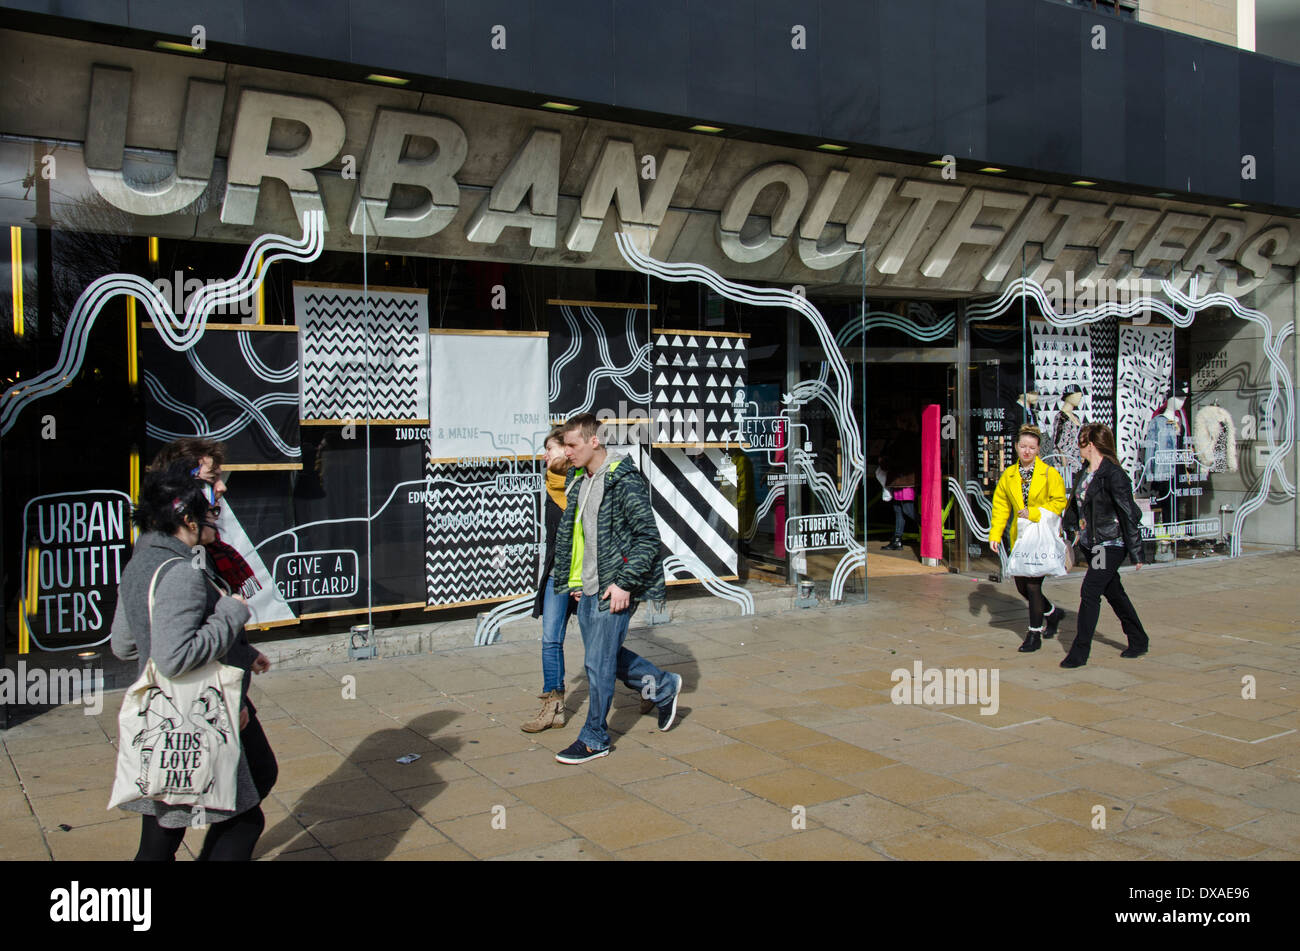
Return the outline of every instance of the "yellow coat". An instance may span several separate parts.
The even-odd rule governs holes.
[[[1014,549],[1016,538],[1016,514],[1022,507],[1026,507],[1028,520],[1036,522],[1040,519],[1040,509],[1045,509],[1059,516],[1063,515],[1069,501],[1061,474],[1054,468],[1035,457],[1030,487],[1028,506],[1023,506],[1023,491],[1018,462],[1012,464],[1001,475],[992,498],[992,515],[989,535],[990,541],[1001,541],[1004,529],[1010,524],[1011,545]]]

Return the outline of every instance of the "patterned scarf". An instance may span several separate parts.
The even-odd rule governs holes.
[[[230,587],[232,591],[239,591],[246,599],[262,589],[252,569],[236,549],[223,541],[218,533],[216,539],[205,546],[212,559],[216,572]]]

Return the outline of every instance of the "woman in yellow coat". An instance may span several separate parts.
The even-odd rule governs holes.
[[[1009,524],[1012,550],[1016,541],[1017,519],[1022,517],[1037,523],[1044,509],[1061,517],[1069,501],[1060,472],[1037,457],[1042,435],[1036,426],[1024,425],[1019,429],[1016,447],[1018,462],[1010,466],[1002,473],[992,498],[992,514],[989,537],[992,550],[998,551],[1004,530]],[[1032,652],[1040,649],[1042,637],[1054,637],[1065,612],[1058,606],[1048,604],[1042,590],[1043,577],[1018,577],[1013,578],[1021,595],[1029,602],[1029,630],[1019,652]]]

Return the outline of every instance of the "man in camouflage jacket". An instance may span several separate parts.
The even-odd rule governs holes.
[[[631,459],[610,456],[598,437],[598,422],[592,414],[582,414],[567,421],[564,437],[566,455],[579,475],[567,487],[568,502],[556,536],[555,565],[551,580],[557,592],[566,592],[575,598],[584,645],[589,691],[588,717],[576,743],[556,756],[559,762],[573,764],[608,755],[610,746],[606,723],[617,678],[640,692],[644,699],[656,701],[660,730],[668,730],[674,721],[681,682],[679,674],[667,673],[622,646],[638,600],[662,601],[665,597],[664,571],[660,540],[645,479]]]

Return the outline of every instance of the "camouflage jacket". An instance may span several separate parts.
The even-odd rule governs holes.
[[[597,516],[597,568],[599,589],[602,594],[611,583],[629,592],[634,600],[664,601],[666,597],[662,546],[649,495],[648,483],[633,461],[625,457],[615,461],[605,473],[604,493]],[[568,592],[570,575],[573,568],[575,532],[579,488],[585,475],[571,480],[566,490],[569,499],[556,535],[553,587],[557,592]],[[599,610],[609,610],[608,598],[598,603]]]

